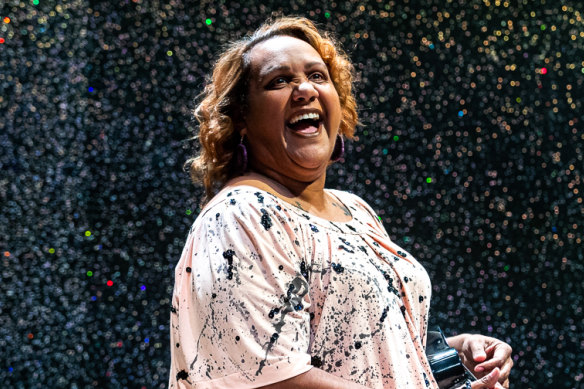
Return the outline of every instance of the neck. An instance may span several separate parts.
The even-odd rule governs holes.
[[[231,187],[241,185],[252,186],[270,193],[286,202],[314,215],[331,221],[342,222],[350,221],[352,218],[351,212],[344,206],[345,205],[333,196],[327,195],[324,190],[324,186],[326,177],[324,173],[314,180],[308,182],[296,180],[269,170],[265,170],[260,173],[253,171],[243,176],[231,180],[226,186]]]
[[[265,170],[260,173],[253,170],[251,172],[232,181],[233,184],[248,185],[255,186],[272,193],[286,200],[291,203],[305,208],[309,207],[318,210],[325,210],[327,199],[324,189],[326,178],[326,172],[318,176],[315,180],[309,181],[301,181],[274,171],[270,170]]]
[[[271,170],[260,173],[253,172],[252,174],[259,179],[263,177],[268,179],[266,183],[269,185],[281,195],[292,198],[298,199],[317,207],[320,205],[324,204],[325,194],[324,190],[326,178],[326,172],[318,176],[315,180],[307,181],[301,181]]]

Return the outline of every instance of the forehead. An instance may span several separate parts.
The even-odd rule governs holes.
[[[308,43],[300,39],[288,36],[276,36],[258,44],[250,52],[251,77],[260,78],[271,72],[280,68],[293,68],[297,66],[305,66],[312,65],[316,63],[325,64],[317,51]]]

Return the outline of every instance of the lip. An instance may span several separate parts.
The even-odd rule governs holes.
[[[297,136],[303,138],[313,138],[317,137],[323,132],[324,128],[324,122],[320,119],[318,127],[316,131],[312,133],[304,133],[293,129],[287,125],[285,126],[288,132],[289,132],[295,136]]]
[[[322,111],[316,108],[310,109],[304,108],[306,109],[300,109],[295,111],[290,115],[287,117],[286,121],[286,125],[288,125],[290,121],[290,120],[296,116],[306,114],[315,113],[319,115],[319,121],[322,122],[324,121],[324,115]]]
[[[323,113],[320,109],[314,108],[304,108],[296,110],[289,115],[285,121],[285,125],[286,129],[296,136],[303,138],[312,138],[317,137],[323,132],[324,128],[325,118]],[[319,115],[319,123],[318,127],[316,131],[312,133],[303,133],[295,130],[289,126],[290,120],[299,115],[310,114],[315,113]]]

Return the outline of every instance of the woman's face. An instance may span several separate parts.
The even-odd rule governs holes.
[[[250,164],[254,170],[269,176],[305,182],[313,181],[324,176],[336,139],[341,119],[341,110],[339,98],[324,62],[316,50],[306,42],[289,36],[277,36],[257,45],[250,51],[251,69],[248,96],[248,105],[244,120],[244,128],[240,133],[246,135],[249,148]]]

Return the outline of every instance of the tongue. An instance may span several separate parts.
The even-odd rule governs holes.
[[[306,121],[302,121],[298,123],[297,123],[292,126],[290,126],[294,131],[303,134],[310,134],[315,133],[319,130],[318,129],[317,125],[316,127],[314,122]]]

